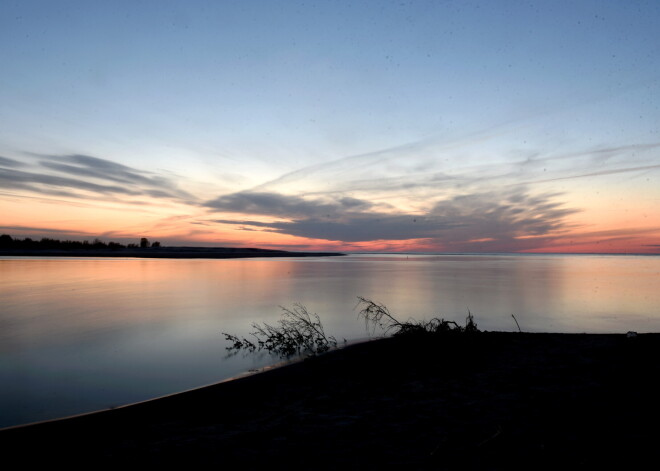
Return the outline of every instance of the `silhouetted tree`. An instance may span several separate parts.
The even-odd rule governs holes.
[[[150,244],[148,240],[148,239],[143,237],[140,241],[140,247],[143,248],[147,248],[151,245]]]
[[[0,246],[5,247],[9,247],[13,245],[13,240],[11,236],[6,234],[4,234],[0,236]]]
[[[158,241],[154,241],[151,245],[151,247],[161,247],[161,243]]]
[[[93,242],[85,241],[60,240],[46,237],[42,238],[37,242],[28,237],[24,239],[14,238],[6,234],[0,236],[0,247],[7,249],[49,250],[82,250],[110,248],[115,249],[123,248],[125,246],[115,242],[106,243],[97,238]],[[139,246],[136,244],[131,244],[135,247]]]

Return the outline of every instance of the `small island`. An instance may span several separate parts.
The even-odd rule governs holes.
[[[298,257],[341,256],[345,254],[334,252],[297,252],[256,248],[230,247],[195,247],[175,246],[171,247],[163,246],[157,241],[151,242],[146,238],[141,238],[139,243],[130,243],[126,245],[115,242],[104,242],[98,239],[91,242],[83,241],[60,240],[48,238],[43,238],[38,241],[29,238],[19,239],[3,233],[0,237],[0,256],[71,257],[126,257],[149,258],[175,258],[188,259],[199,258],[214,259],[268,257]]]

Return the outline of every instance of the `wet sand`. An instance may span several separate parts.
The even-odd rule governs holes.
[[[447,337],[431,342],[414,339],[385,339],[357,345],[271,371],[126,408],[0,432],[3,456],[20,458],[22,464],[85,466],[114,465],[241,466],[246,469],[286,466],[290,469],[374,468],[388,466],[409,469],[572,469],[597,466],[641,466],[646,458],[655,462],[660,435],[660,361],[660,334],[647,334],[631,338],[621,335],[482,333],[473,336]]]

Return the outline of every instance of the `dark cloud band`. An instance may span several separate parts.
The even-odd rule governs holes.
[[[577,211],[563,206],[556,194],[530,195],[521,188],[502,192],[485,192],[461,195],[436,202],[424,215],[370,211],[371,205],[361,200],[350,200],[340,199],[333,202],[305,199],[298,196],[290,196],[272,193],[239,193],[223,196],[210,202],[206,205],[215,211],[268,216],[282,220],[267,222],[245,219],[238,220],[218,219],[213,222],[243,226],[243,230],[259,230],[286,234],[306,238],[348,242],[366,242],[384,240],[428,239],[438,246],[463,251],[495,247],[499,250],[513,250],[516,245],[531,248],[536,243],[547,243],[547,239],[568,228],[564,219]]]

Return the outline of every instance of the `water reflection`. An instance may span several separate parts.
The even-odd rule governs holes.
[[[227,359],[222,331],[247,336],[252,322],[276,322],[280,314],[279,307],[299,302],[321,315],[326,332],[341,340],[366,336],[365,325],[356,318],[357,295],[383,303],[403,319],[440,317],[463,322],[469,308],[482,330],[517,330],[511,314],[515,315],[525,331],[590,332],[660,331],[660,257],[586,256],[429,256],[379,256],[306,259],[170,260],[129,259],[0,259],[0,301],[3,308],[0,317],[0,426],[36,420],[137,401],[206,384],[274,361],[273,357],[245,355]]]

